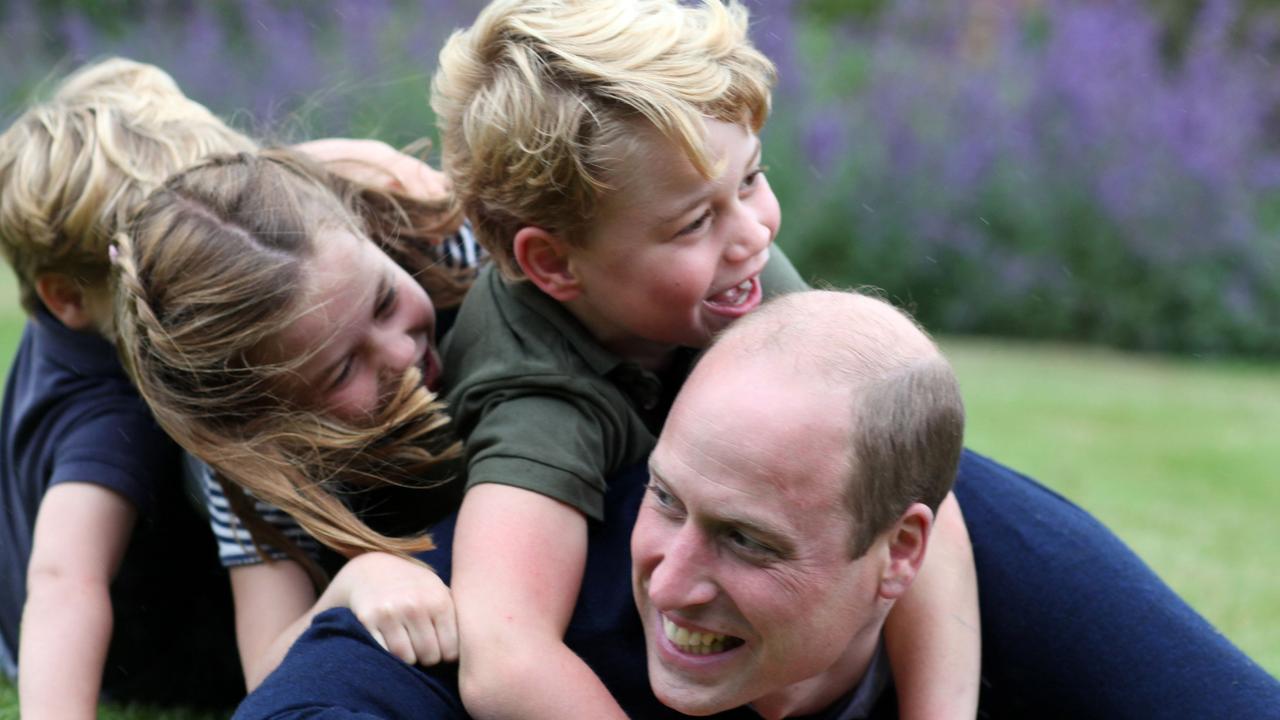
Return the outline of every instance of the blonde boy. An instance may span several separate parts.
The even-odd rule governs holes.
[[[0,245],[18,281],[21,302],[29,317],[4,393],[2,467],[4,552],[0,553],[0,636],[20,669],[18,684],[24,718],[95,717],[100,687],[110,694],[195,703],[193,661],[177,662],[184,640],[205,654],[207,683],[220,689],[205,701],[226,702],[235,697],[238,683],[225,575],[219,577],[205,524],[181,497],[179,452],[155,424],[120,367],[110,341],[109,240],[148,191],[175,170],[211,152],[253,150],[253,144],[181,94],[170,78],[154,67],[113,59],[81,70],[63,81],[50,100],[31,108],[0,136]],[[194,640],[168,602],[200,603],[201,594],[216,598],[202,640]],[[171,647],[157,636],[145,641],[141,633],[176,633]],[[166,673],[176,696],[161,688]]]
[[[454,589],[462,643],[461,692],[469,711],[477,717],[623,717],[601,683],[561,640],[582,579],[588,520],[599,520],[606,477],[647,458],[692,354],[726,325],[757,307],[765,295],[804,287],[780,253],[769,253],[780,223],[779,206],[762,172],[759,132],[769,112],[773,67],[746,39],[746,10],[714,0],[691,6],[668,0],[495,0],[443,49],[431,100],[442,129],[444,164],[468,215],[499,270],[482,276],[467,299],[444,351],[444,383],[469,456],[468,487],[455,535]],[[976,705],[977,615],[971,557],[950,594],[961,598],[930,624],[889,640],[907,713],[972,715]],[[964,668],[953,677],[937,677],[937,664]],[[915,605],[922,622],[938,609]],[[929,590],[937,605],[950,598]],[[969,552],[959,524],[961,552]]]

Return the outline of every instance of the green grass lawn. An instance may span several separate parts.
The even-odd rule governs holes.
[[[1280,505],[1280,445],[1273,436],[1280,425],[1280,375],[1275,366],[1154,358],[1072,347],[954,338],[943,341],[961,379],[969,413],[968,445],[1041,480],[1094,513],[1136,549],[1178,592],[1273,674],[1280,672],[1280,530],[1273,514]],[[23,324],[10,276],[0,272],[0,368],[5,368]],[[107,707],[101,716],[110,720],[194,720],[203,715]],[[17,717],[16,692],[0,680],[0,720]]]
[[[1280,425],[1280,374],[1274,366],[1143,357],[1092,349],[969,339],[948,339],[943,343],[960,376],[969,414],[967,445],[1041,480],[1092,512],[1126,541],[1185,599],[1273,674],[1280,674],[1280,524],[1273,515],[1280,504],[1280,445],[1274,437]]]

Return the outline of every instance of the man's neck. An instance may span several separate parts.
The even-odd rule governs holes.
[[[825,710],[860,684],[867,673],[879,645],[879,631],[873,633],[861,634],[851,642],[846,652],[831,666],[825,671],[751,702],[750,707],[766,720],[777,720],[783,718],[815,714]]]

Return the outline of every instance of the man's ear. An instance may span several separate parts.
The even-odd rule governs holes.
[[[901,597],[911,585],[925,558],[930,533],[934,519],[933,512],[923,503],[915,503],[908,508],[888,532],[887,543],[888,561],[884,568],[880,582],[880,597],[892,600]]]
[[[92,316],[87,307],[87,299],[83,287],[71,277],[62,273],[42,273],[35,278],[35,292],[50,313],[68,328],[79,331],[91,329],[94,325]]]
[[[513,244],[515,260],[527,278],[545,293],[560,302],[568,302],[577,298],[581,293],[581,285],[572,270],[569,260],[569,246],[560,237],[541,228],[526,225],[516,232]]]

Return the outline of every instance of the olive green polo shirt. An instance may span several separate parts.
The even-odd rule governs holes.
[[[621,469],[647,460],[675,394],[691,366],[696,351],[681,349],[668,370],[658,375],[606,350],[568,310],[529,282],[507,282],[491,267],[483,270],[461,307],[454,328],[442,346],[443,382],[457,434],[465,441],[468,456],[467,485],[494,482],[524,488],[567,503],[593,519],[602,519],[605,481]],[[761,278],[762,290],[769,296],[808,288],[776,245]]]

